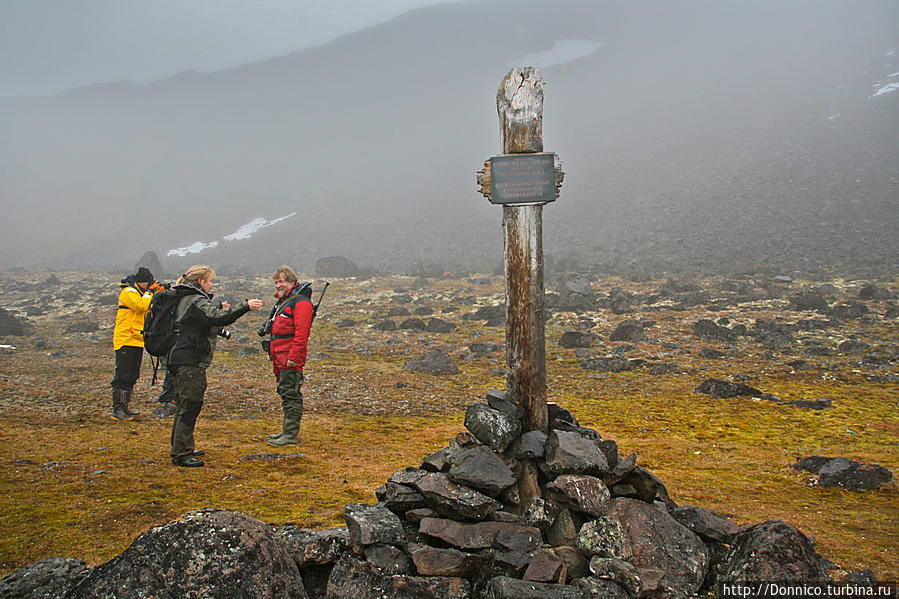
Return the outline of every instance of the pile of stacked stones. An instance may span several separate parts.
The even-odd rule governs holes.
[[[802,533],[779,520],[743,528],[705,508],[676,506],[657,477],[636,464],[635,453],[621,460],[616,443],[579,424],[570,412],[549,403],[550,432],[522,431],[521,409],[500,391],[490,391],[486,403],[469,404],[464,422],[467,429],[446,447],[426,457],[420,467],[396,471],[377,492],[378,505],[351,504],[345,507],[346,528],[315,532],[288,526],[279,530],[299,565],[308,593],[332,599],[365,599],[379,597],[452,599],[483,598],[490,599],[688,597],[714,588],[717,581],[784,577],[805,580],[827,580],[825,563]],[[517,478],[525,463],[536,465],[540,493],[522,505]]]

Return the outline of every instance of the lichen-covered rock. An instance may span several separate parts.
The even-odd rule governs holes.
[[[585,474],[599,476],[609,473],[610,469],[604,456],[599,450],[594,441],[577,432],[552,430],[548,436],[545,447],[546,453],[546,460],[543,466],[550,476],[557,476],[563,474]]]
[[[349,504],[345,506],[344,515],[351,543],[360,546],[382,543],[396,545],[404,544],[407,540],[402,524],[398,516],[382,504],[375,505]]]
[[[467,406],[464,422],[465,426],[477,440],[497,452],[503,452],[513,440],[517,438],[521,432],[521,421],[508,413],[492,408],[488,405],[479,403],[472,403]]]
[[[15,571],[0,581],[0,597],[7,599],[55,599],[64,597],[68,589],[74,586],[90,572],[91,567],[81,560],[72,558],[50,557],[39,561]]]
[[[164,599],[238,598],[307,599],[302,579],[293,559],[276,533],[263,522],[239,512],[214,509],[191,511],[175,521],[151,529],[138,537],[122,554],[97,567],[70,592],[66,599],[117,599],[124,597]]]
[[[564,505],[573,510],[585,513],[590,516],[595,517],[603,515],[607,512],[611,497],[608,489],[601,479],[586,475],[563,474],[547,485],[547,490]]]
[[[466,486],[457,484],[451,481],[445,473],[429,473],[415,483],[415,487],[424,497],[428,507],[450,518],[456,518],[464,520],[483,520],[502,506],[500,503],[492,498]]]
[[[299,568],[311,565],[322,565],[336,561],[349,546],[349,534],[347,529],[342,527],[316,531],[301,528],[294,525],[281,527],[277,532],[284,542],[287,549]]]
[[[810,540],[795,527],[782,521],[772,520],[751,527],[736,536],[730,551],[719,569],[718,582],[740,582],[774,580],[813,581],[829,581],[823,558],[816,553]]]
[[[668,512],[643,501],[624,498],[613,499],[609,512],[609,517],[617,519],[621,524],[623,530],[625,551],[626,560],[639,569],[656,569],[665,573],[654,590],[661,593],[684,597],[694,595],[701,587],[709,568],[709,551],[699,537],[677,522]]]

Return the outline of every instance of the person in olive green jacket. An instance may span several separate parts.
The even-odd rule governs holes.
[[[170,456],[174,465],[184,467],[201,467],[205,463],[198,457],[204,453],[195,449],[194,434],[195,424],[201,410],[207,385],[206,371],[213,359],[216,342],[222,327],[232,323],[251,310],[259,310],[264,303],[258,299],[244,300],[234,307],[226,302],[213,302],[212,290],[215,273],[209,266],[195,265],[179,278],[174,288],[181,297],[175,312],[175,343],[166,360],[167,368],[173,373],[176,398],[176,409],[173,419]]]
[[[145,316],[153,296],[149,288],[154,281],[153,273],[141,266],[134,275],[129,275],[121,281],[114,332],[115,370],[114,378],[111,383],[113,408],[112,418],[116,420],[131,420],[140,413],[131,410],[129,406],[132,397],[134,385],[138,379],[141,367],[144,345],[142,334]]]

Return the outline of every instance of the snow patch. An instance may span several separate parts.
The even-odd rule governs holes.
[[[296,211],[272,220],[268,220],[262,217],[258,217],[243,225],[236,231],[223,237],[224,241],[232,241],[246,239],[251,237],[260,230],[281,222],[296,215]],[[215,241],[206,242],[198,241],[188,246],[169,250],[166,255],[183,257],[189,254],[198,253],[218,246],[219,242]]]
[[[207,243],[200,241],[198,241],[188,246],[169,250],[167,254],[169,256],[174,256],[172,255],[183,257],[191,253],[198,253],[206,249],[214,248],[218,245],[218,241],[214,241]]]
[[[871,96],[875,97],[889,93],[899,90],[899,83],[894,82],[886,85],[882,87]]]
[[[528,54],[517,64],[525,66],[533,66],[539,68],[546,68],[567,63],[589,55],[601,47],[602,43],[589,40],[555,40],[552,47],[545,51]]]

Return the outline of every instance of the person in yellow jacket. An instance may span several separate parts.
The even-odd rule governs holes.
[[[114,333],[115,373],[111,384],[113,407],[112,418],[116,420],[130,420],[140,414],[131,410],[129,406],[135,384],[139,376],[144,348],[143,331],[144,320],[153,296],[150,286],[155,280],[151,272],[143,267],[139,267],[137,273],[121,280],[120,285],[122,289],[119,295]]]

